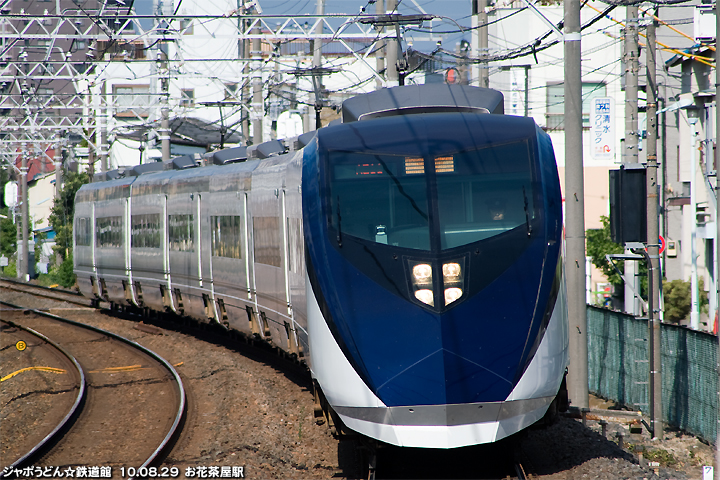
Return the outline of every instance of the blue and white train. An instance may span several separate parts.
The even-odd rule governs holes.
[[[550,138],[529,118],[503,115],[503,95],[493,90],[454,85],[423,85],[383,89],[344,101],[342,122],[292,139],[219,151],[199,159],[187,157],[108,173],[81,188],[76,197],[74,260],[80,291],[93,299],[197,317],[265,340],[307,361],[317,388],[317,398],[331,420],[347,430],[392,445],[445,449],[499,441],[553,414],[568,401],[564,378],[568,362],[568,328],[562,254],[562,204],[558,175]]]

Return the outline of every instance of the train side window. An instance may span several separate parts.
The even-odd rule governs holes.
[[[120,216],[111,216],[109,217],[100,217],[96,219],[96,246],[99,248],[121,248],[123,245],[123,218]]]
[[[91,236],[90,227],[91,225],[90,218],[84,217],[76,217],[76,224],[75,228],[76,246],[91,246]]]
[[[168,215],[168,225],[169,249],[175,251],[194,252],[194,220],[193,215],[183,214],[178,215]]]
[[[278,217],[253,217],[253,228],[254,248],[255,262],[278,267],[282,267],[282,260],[279,221]]]
[[[211,248],[213,256],[240,259],[242,258],[242,216],[223,215],[225,216],[211,216]]]
[[[139,215],[132,215],[131,222],[131,246],[134,248],[161,248],[161,237],[160,214],[141,214]]]
[[[302,220],[299,218],[287,218],[288,242],[288,270],[294,273],[301,273],[302,263],[304,255],[304,243],[302,229]]]

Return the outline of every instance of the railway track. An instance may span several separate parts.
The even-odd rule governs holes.
[[[138,344],[112,333],[38,310],[1,302],[3,319],[13,325],[21,325],[41,332],[65,348],[85,372],[88,387],[84,400],[78,400],[75,414],[68,417],[64,427],[59,425],[20,458],[4,461],[2,472],[9,472],[5,467],[11,464],[18,469],[32,465],[36,467],[71,468],[76,465],[88,465],[109,468],[126,478],[139,474],[146,475],[167,453],[181,429],[186,407],[186,401],[183,383],[173,366],[153,352]],[[27,396],[19,374],[7,380],[10,385],[3,387],[3,396],[7,393],[19,397]],[[28,349],[3,349],[3,356],[22,356],[35,350],[34,344],[26,342]],[[3,420],[4,428],[22,429],[22,420],[18,423],[13,417],[12,421]],[[46,405],[54,403],[52,395],[37,399],[37,403]],[[29,356],[26,361],[33,362]]]
[[[84,297],[78,292],[70,290],[47,287],[18,281],[6,278],[0,278],[0,289],[17,292],[28,293],[36,297],[59,301],[83,307],[97,307],[98,303]]]

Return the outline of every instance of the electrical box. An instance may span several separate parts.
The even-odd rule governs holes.
[[[677,257],[677,254],[678,242],[673,240],[667,240],[667,242],[666,253],[667,257],[673,257],[671,258]]]
[[[613,242],[623,245],[628,242],[639,242],[646,243],[647,233],[647,208],[646,175],[645,167],[641,164],[625,164],[618,170],[609,170],[610,180],[609,185],[610,193],[610,217],[611,237]]]

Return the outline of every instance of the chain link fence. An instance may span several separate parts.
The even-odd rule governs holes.
[[[715,442],[717,427],[718,374],[716,368],[717,362],[718,340],[714,335],[668,324],[661,324],[662,381],[663,418],[666,423],[698,436],[709,442]],[[649,411],[648,322],[630,315],[588,305],[587,315],[588,335],[589,387],[592,393],[615,401],[636,410]]]

